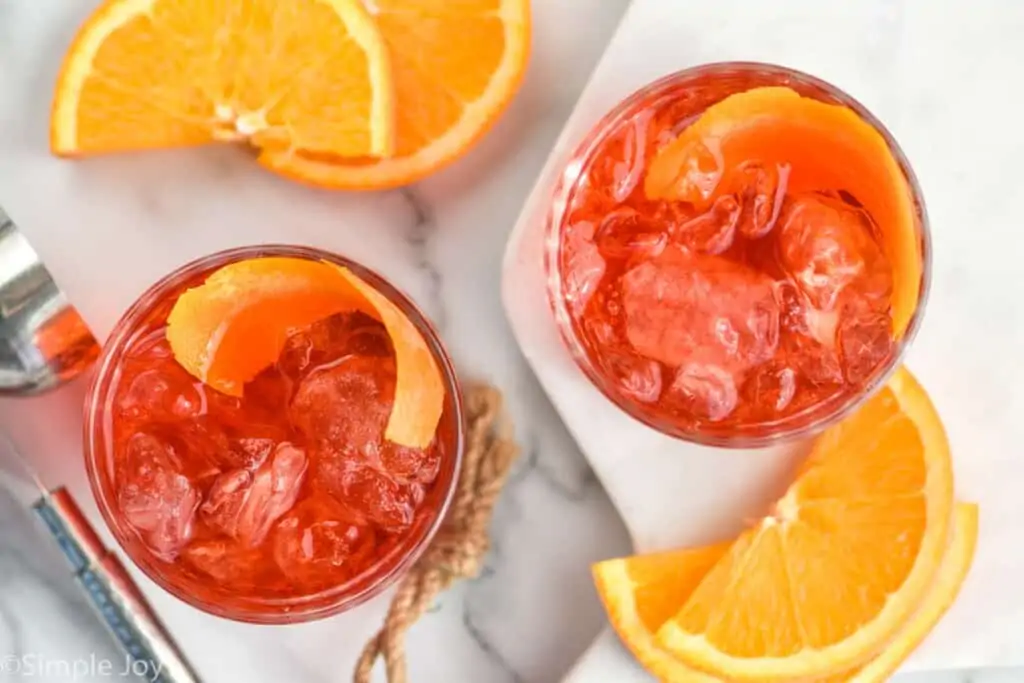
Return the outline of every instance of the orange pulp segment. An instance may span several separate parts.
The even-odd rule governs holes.
[[[717,197],[737,190],[731,174],[747,161],[758,161],[770,167],[776,164],[790,164],[788,187],[790,192],[846,190],[863,206],[879,226],[882,246],[893,268],[892,314],[894,335],[898,340],[906,330],[918,304],[922,274],[922,257],[919,239],[919,218],[906,176],[882,134],[850,108],[805,97],[786,87],[762,87],[732,95],[713,105],[654,157],[643,185],[648,198],[687,201],[701,207],[709,207]]]
[[[657,635],[659,645],[693,668],[727,679],[765,681],[827,676],[847,671],[866,662],[889,642],[918,606],[935,577],[946,547],[953,500],[952,470],[947,438],[931,400],[909,372],[901,367],[887,385],[851,416],[820,435],[794,482],[770,515],[742,534],[695,589],[678,613],[661,626]]]
[[[388,49],[394,81],[397,109],[395,150],[392,158],[354,162],[298,146],[292,150],[280,149],[267,153],[260,161],[281,175],[320,186],[353,189],[379,189],[412,183],[455,160],[492,126],[520,86],[528,58],[530,42],[530,0],[373,0],[369,5]]]
[[[973,562],[978,532],[978,508],[976,504],[960,503],[955,506],[951,539],[938,573],[924,600],[910,620],[891,643],[876,657],[853,675],[834,680],[845,680],[849,683],[882,683],[888,679],[925,638],[954,602]]]
[[[175,358],[188,372],[216,390],[229,395],[241,396],[246,383],[279,358],[288,337],[317,321],[344,311],[361,311],[383,322],[395,351],[397,377],[394,403],[384,437],[405,447],[426,448],[432,441],[442,412],[445,390],[438,364],[418,329],[394,304],[347,269],[327,263],[298,258],[268,257],[250,259],[230,264],[209,275],[205,283],[181,293],[169,315],[166,334]]]
[[[666,683],[719,683],[720,679],[691,668],[658,646],[654,634],[663,621],[662,616],[671,614],[680,599],[685,600],[727,548],[727,543],[718,545],[610,560],[596,564],[593,571],[598,592],[613,626],[622,640],[651,674]],[[883,683],[922,641],[953,603],[972,563],[977,536],[978,510],[975,504],[958,503],[955,508],[951,539],[935,580],[921,605],[891,643],[863,668],[827,678],[824,683]]]
[[[145,149],[182,147],[220,141],[246,141],[265,151],[299,146],[345,157],[379,157],[393,152],[394,132],[393,86],[386,47],[372,18],[359,0],[107,0],[81,29],[64,61],[57,86],[51,121],[51,147],[60,155],[86,155]]]
[[[622,641],[648,671],[662,681],[697,683],[714,683],[718,680],[689,667],[659,646],[655,638],[658,628],[676,613],[707,573],[728,550],[729,543],[698,548],[677,550],[609,560],[595,564],[592,569],[597,590],[611,623]]]

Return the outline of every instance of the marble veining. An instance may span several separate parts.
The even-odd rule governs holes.
[[[428,204],[420,198],[414,188],[405,188],[397,191],[407,204],[413,219],[404,234],[404,238],[414,254],[413,266],[421,271],[427,280],[427,293],[425,299],[421,304],[428,310],[428,314],[440,333],[444,334],[448,317],[443,296],[442,281],[442,274],[434,262],[432,255],[432,237],[435,232],[436,225]]]
[[[480,649],[500,671],[510,683],[523,683],[523,678],[515,669],[512,664],[507,661],[505,657],[480,629],[475,622],[470,604],[465,603],[462,610],[462,624],[466,631],[475,642]],[[493,577],[493,572],[488,574]]]

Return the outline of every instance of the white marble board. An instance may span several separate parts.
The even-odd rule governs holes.
[[[580,372],[561,343],[547,303],[543,267],[544,217],[556,176],[583,135],[612,106],[640,86],[672,71],[707,62],[735,60],[772,62],[806,71],[833,83],[865,104],[895,134],[919,177],[930,214],[934,249],[933,285],[924,325],[906,361],[930,392],[943,417],[954,449],[958,496],[981,503],[981,532],[975,565],[956,605],[906,665],[907,670],[1009,665],[1024,663],[1024,582],[1024,498],[1016,491],[1024,481],[1024,462],[1017,455],[1024,431],[1019,415],[1024,407],[1024,369],[1018,354],[1024,339],[1024,284],[1019,275],[1024,246],[1019,207],[1024,147],[1018,68],[1024,61],[1024,5],[997,0],[912,2],[865,1],[817,3],[789,0],[761,3],[732,0],[693,3],[635,0],[582,94],[512,232],[504,265],[504,304],[519,344],[554,404],[626,521],[638,552],[727,538],[782,488],[795,453],[780,449],[758,452],[709,451],[660,435],[617,410]],[[645,680],[606,635],[594,646],[571,680]]]

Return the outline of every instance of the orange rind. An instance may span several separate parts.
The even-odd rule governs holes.
[[[835,675],[865,663],[891,640],[919,606],[935,578],[946,548],[953,504],[953,478],[949,446],[942,424],[926,392],[906,368],[900,368],[885,386],[850,417],[827,430],[817,440],[787,493],[777,502],[772,513],[742,534],[701,582],[677,614],[658,628],[658,645],[692,667],[731,680],[773,681]]]
[[[647,670],[660,681],[667,683],[722,683],[720,679],[690,667],[660,647],[654,637],[658,627],[674,612],[676,601],[688,597],[713,565],[728,550],[728,543],[710,546],[609,560],[594,565],[593,572],[597,589],[610,621],[620,638]],[[819,683],[884,683],[921,643],[945,614],[956,598],[972,564],[978,532],[978,510],[975,504],[958,503],[955,508],[951,538],[937,575],[921,605],[894,638],[881,652],[861,668],[821,679]]]
[[[360,0],[295,0],[286,4],[271,0],[108,0],[85,22],[65,58],[56,89],[51,120],[51,148],[57,155],[76,156],[188,146],[219,142],[245,142],[264,152],[300,146],[347,157],[380,157],[393,153],[395,122],[394,89],[387,49],[373,19]]]
[[[390,158],[354,161],[301,148],[275,150],[261,160],[269,169],[295,180],[319,186],[343,189],[381,189],[410,184],[444,167],[465,153],[497,121],[522,83],[530,51],[530,0],[462,0],[456,4],[446,0],[373,0],[375,21],[388,48],[393,72],[397,110],[395,150]]]
[[[735,94],[707,108],[701,116],[655,156],[645,178],[644,189],[647,197],[690,202],[699,207],[709,207],[718,196],[736,191],[739,177],[734,175],[745,162],[755,161],[770,167],[789,165],[788,191],[795,193],[811,191],[846,191],[872,216],[881,233],[880,242],[893,269],[892,314],[894,335],[898,339],[905,333],[919,303],[923,267],[919,216],[906,175],[883,134],[849,107],[805,97],[786,87],[762,87]]]
[[[301,258],[269,257],[251,259],[229,264],[210,275],[203,284],[181,293],[168,318],[166,335],[175,358],[188,372],[216,390],[229,395],[242,396],[245,384],[278,359],[289,336],[333,314],[359,310],[382,322],[394,346],[397,376],[394,402],[384,437],[399,445],[425,449],[433,439],[442,412],[445,389],[438,362],[415,324],[393,303],[345,267]]]
[[[530,0],[291,0],[108,0],[85,23],[68,52],[57,84],[51,119],[51,148],[55,154],[68,157],[224,143],[245,143],[257,149],[259,163],[282,176],[326,188],[379,189],[412,183],[456,160],[493,126],[523,82],[530,46]]]

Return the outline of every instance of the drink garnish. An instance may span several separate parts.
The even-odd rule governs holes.
[[[768,514],[731,542],[604,561],[594,566],[594,579],[613,626],[640,661],[661,680],[707,683],[722,680],[795,680],[876,682],[885,681],[931,629],[954,600],[971,564],[977,532],[977,505],[953,502],[953,479],[948,441],[933,404],[909,371],[900,368],[886,387],[849,418],[821,434],[789,489]]]
[[[245,384],[278,359],[290,335],[337,313],[360,311],[383,323],[394,348],[397,376],[394,403],[384,437],[401,446],[424,448],[432,441],[442,410],[445,391],[437,362],[419,330],[394,304],[349,270],[329,263],[289,257],[266,257],[232,263],[211,274],[203,284],[188,290],[178,298],[168,318],[167,337],[176,360],[192,375],[219,392],[232,396],[242,396]]]
[[[880,241],[893,270],[892,305],[893,334],[898,340],[905,331],[916,308],[921,284],[922,263],[915,224],[917,214],[905,175],[882,134],[850,108],[805,97],[787,87],[761,87],[734,94],[707,108],[699,118],[656,154],[644,179],[644,192],[649,198],[690,202],[699,209],[709,209],[718,198],[740,191],[749,181],[746,171],[752,161],[765,168],[786,168],[788,192],[794,195],[843,190],[854,198],[880,229]]]

